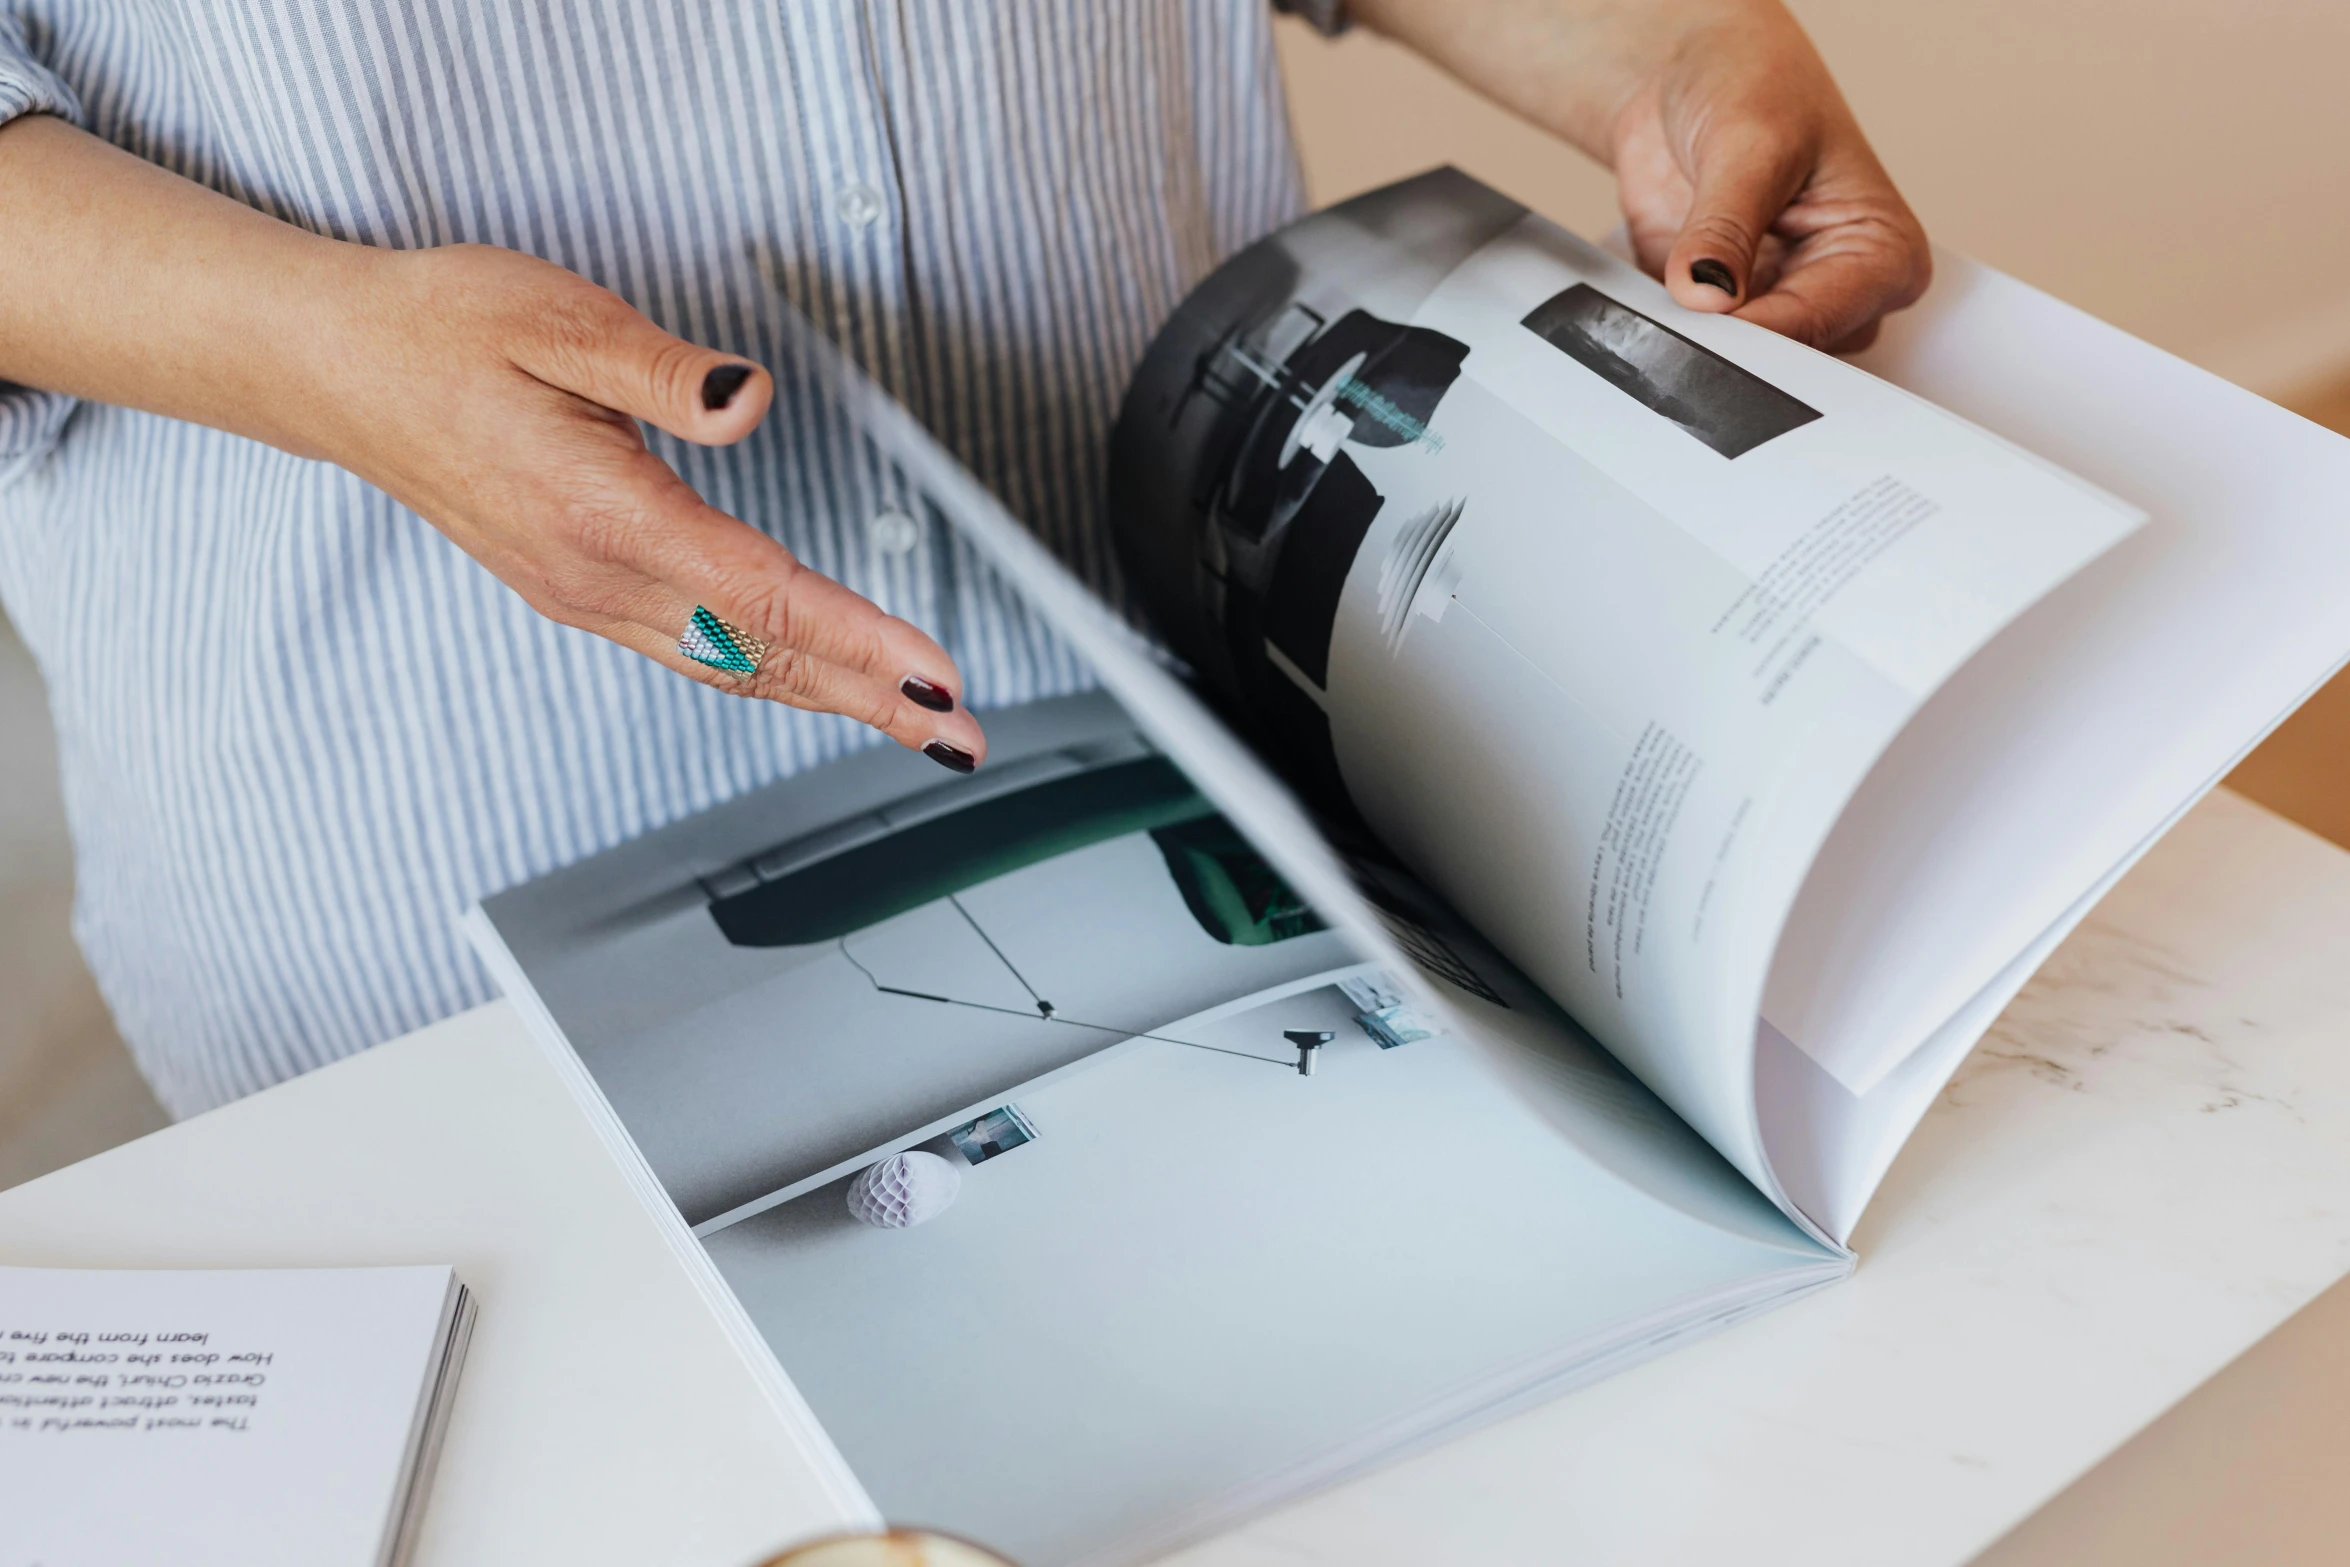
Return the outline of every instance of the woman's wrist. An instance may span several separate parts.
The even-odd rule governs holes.
[[[1472,0],[1348,0],[1353,19],[1415,50],[1512,112],[1560,137],[1601,163],[1613,164],[1615,128],[1625,108],[1676,54],[1703,39],[1767,33],[1777,24],[1793,27],[1776,0]]]
[[[320,411],[335,404],[334,386],[351,384],[342,365],[364,349],[363,301],[380,252],[311,234],[122,152],[57,119],[31,115],[0,128],[0,209],[9,212],[11,264],[0,272],[0,379],[212,425],[311,456],[329,456]]]
[[[208,260],[191,270],[179,324],[155,359],[154,377],[134,406],[223,428],[298,455],[353,467],[372,420],[372,404],[394,368],[383,362],[386,306],[397,293],[394,263],[400,253],[317,235],[222,199],[199,218],[188,212],[175,213],[193,243],[209,247]]]
[[[241,423],[225,426],[300,456],[329,461],[373,480],[376,450],[399,421],[390,406],[412,394],[420,374],[429,381],[431,366],[418,363],[424,346],[401,332],[401,322],[413,319],[414,262],[430,252],[402,252],[294,231],[303,243],[286,246],[265,292],[256,296],[253,325],[257,343],[252,373],[237,383],[232,402]]]

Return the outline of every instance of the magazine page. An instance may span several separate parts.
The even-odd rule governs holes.
[[[1386,846],[1767,1191],[1781,1195],[1758,1126],[1754,1074],[1758,1023],[1835,1069],[1877,1043],[1828,1026],[1854,1014],[1764,995],[1775,947],[1814,856],[1873,763],[1937,688],[2016,616],[2142,524],[2138,511],[1858,370],[1739,321],[1680,310],[1654,281],[1453,171],[1438,171],[1301,221],[1236,257],[1186,302],[1138,375],[1121,420],[1114,470],[1121,544],[1172,641],[1327,809],[1355,811]]]
[[[1390,917],[1466,1004],[1445,1019],[1412,1001],[1389,968],[1320,916],[1113,697],[1096,690],[989,713],[990,764],[961,780],[896,747],[868,748],[486,901],[472,926],[483,950],[568,1062],[765,1364],[815,1420],[879,1512],[967,1533],[1032,1566],[1137,1558],[1841,1276],[1850,1259],[1812,1242],[1497,955],[1396,881]],[[1479,1022],[1539,1041],[1550,1090],[1540,1110],[1492,1068]]]

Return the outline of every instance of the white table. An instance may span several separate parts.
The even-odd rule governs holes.
[[[2231,795],[2203,805],[2116,893],[2021,998],[1927,1119],[1862,1229],[1863,1267],[1850,1283],[1538,1410],[1303,1503],[1178,1558],[1188,1567],[1456,1562],[1954,1564],[1968,1559],[2350,1268],[2350,857]],[[29,1264],[262,1265],[453,1261],[482,1294],[483,1316],[424,1537],[419,1563],[740,1564],[837,1516],[511,1011],[487,1008],[0,1195],[0,1261]]]
[[[832,1510],[662,1239],[513,1012],[490,1006],[0,1194],[0,1261],[23,1264],[209,1267],[453,1263],[481,1301],[479,1316],[415,1565],[563,1563],[567,1567],[743,1567],[782,1542],[832,1521]]]

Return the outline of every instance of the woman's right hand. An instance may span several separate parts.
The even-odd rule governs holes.
[[[612,293],[548,262],[489,246],[453,246],[420,251],[366,251],[345,307],[369,374],[304,426],[324,454],[416,510],[546,616],[619,642],[687,676],[736,694],[851,716],[960,771],[976,764],[986,746],[978,724],[960,705],[960,675],[932,638],[802,563],[769,536],[708,506],[644,443],[637,420],[702,445],[728,445],[749,435],[768,411],[773,385],[765,369],[671,336]],[[697,605],[768,644],[758,670],[739,677],[683,657],[676,644]]]
[[[0,270],[0,378],[218,426],[341,465],[418,512],[546,616],[609,638],[691,678],[738,695],[849,715],[961,772],[986,754],[953,662],[933,639],[812,569],[757,529],[708,507],[644,442],[637,420],[710,446],[742,440],[767,412],[773,383],[760,367],[674,338],[612,293],[546,261],[482,245],[395,252],[338,242],[301,231],[117,150],[57,120],[34,116],[0,127],[0,206],[11,214],[8,265]],[[697,605],[769,646],[757,669],[740,677],[684,657],[676,646]]]

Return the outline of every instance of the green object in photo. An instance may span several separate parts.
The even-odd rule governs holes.
[[[1325,929],[1323,922],[1226,818],[1217,813],[1154,829],[1150,831],[1190,912],[1207,934],[1228,945],[1264,946]]]
[[[1209,814],[1214,808],[1165,757],[1151,756],[1054,779],[911,825],[711,905],[711,914],[732,944],[749,947],[781,947],[830,941],[1034,864],[1136,832]]]

